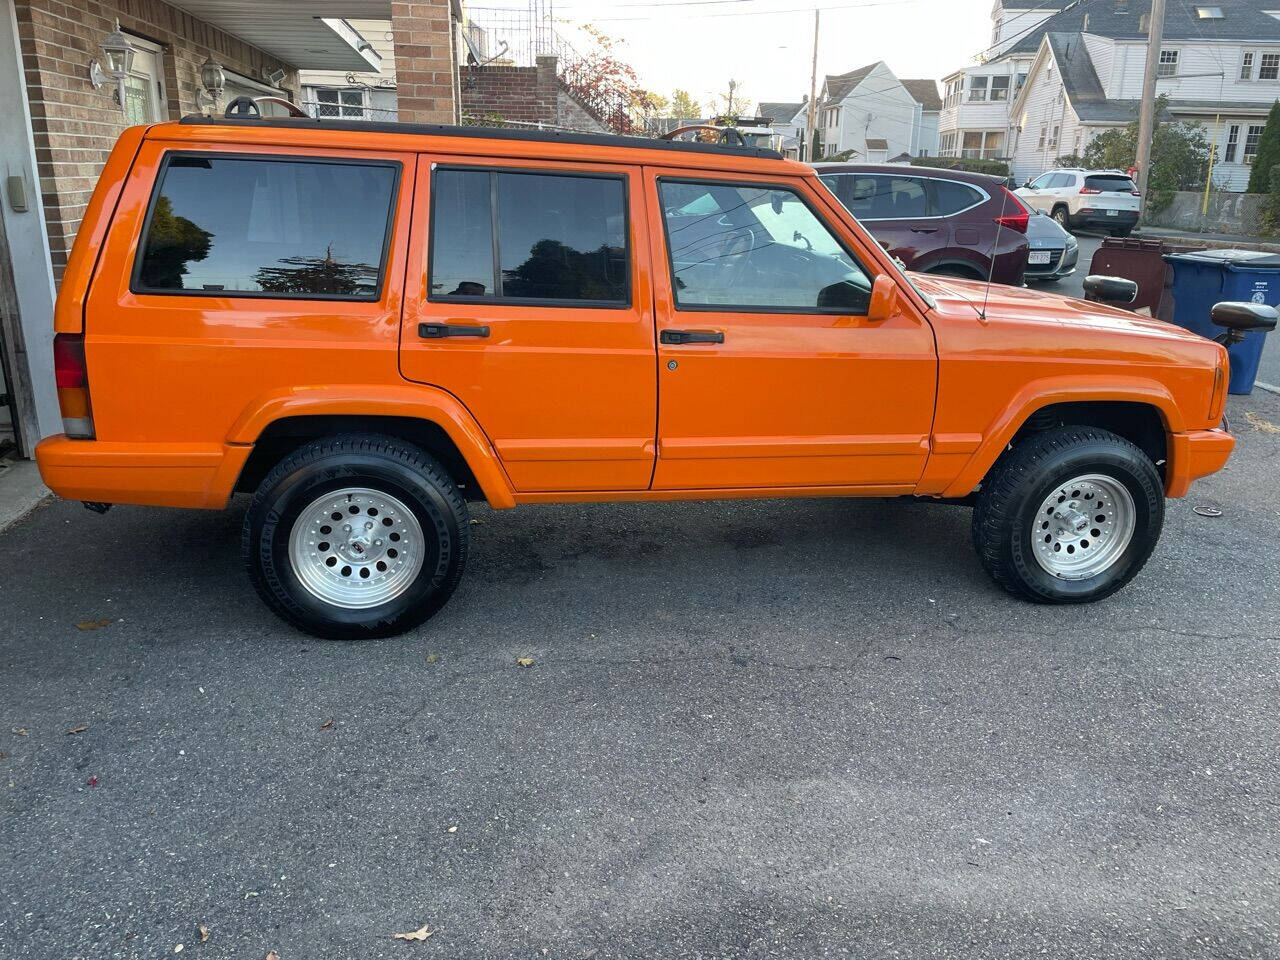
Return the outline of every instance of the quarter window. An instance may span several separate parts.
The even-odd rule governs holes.
[[[438,169],[432,181],[433,213],[430,237],[430,286],[432,298],[482,298],[537,302],[621,305],[629,302],[629,259],[627,245],[626,189],[622,177],[532,173],[471,169]]]
[[[135,292],[373,300],[379,297],[399,164],[243,158],[175,154],[168,157],[151,204],[133,284]]]
[[[938,215],[950,216],[968,209],[982,202],[984,197],[978,190],[968,185],[953,181],[935,180],[933,184],[935,197],[934,213]]]
[[[722,309],[863,315],[868,310],[871,285],[869,276],[795,191],[773,186],[659,180],[658,184],[676,304],[679,309]]]

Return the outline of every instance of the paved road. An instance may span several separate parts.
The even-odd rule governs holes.
[[[1041,289],[1059,292],[1071,296],[1083,297],[1083,280],[1086,275],[1094,254],[1101,245],[1102,237],[1085,234],[1079,234],[1078,238],[1080,245],[1080,265],[1075,274],[1055,284],[1045,286]],[[1258,374],[1258,380],[1268,384],[1280,387],[1280,334],[1273,334],[1267,338]]]
[[[461,592],[437,619],[406,638],[364,644],[318,643],[281,626],[252,596],[236,559],[242,502],[225,514],[118,508],[102,518],[57,501],[0,535],[5,626],[0,640],[0,957],[36,960],[173,956],[297,960],[333,958],[653,957],[1220,958],[1280,956],[1280,714],[1275,710],[1280,661],[1280,488],[1274,482],[1280,439],[1245,420],[1280,424],[1280,396],[1232,399],[1242,447],[1229,469],[1170,507],[1163,544],[1145,573],[1123,594],[1089,608],[1039,608],[1011,600],[988,584],[969,547],[967,509],[911,502],[789,501],[475,510],[473,562]],[[391,932],[438,929],[426,943],[392,942]],[[1195,515],[1197,503],[1222,507],[1218,519]]]

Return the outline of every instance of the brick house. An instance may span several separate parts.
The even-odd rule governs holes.
[[[450,123],[458,120],[457,26],[462,20],[461,0],[294,0],[287,3],[261,0],[0,0],[0,188],[0,447],[16,441],[19,453],[28,456],[38,438],[61,429],[52,371],[52,305],[67,255],[101,167],[120,132],[129,125],[167,120],[222,107],[232,96],[275,96],[298,100],[300,69],[375,72],[392,67],[348,21],[360,18],[390,21],[395,38],[393,50],[399,115],[405,121]],[[118,23],[134,54],[130,70],[118,79],[103,73],[110,63],[101,47]],[[209,102],[200,71],[211,60],[221,67],[226,83],[216,107]]]

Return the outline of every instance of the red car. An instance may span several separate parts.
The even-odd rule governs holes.
[[[870,232],[910,270],[1022,286],[1030,245],[1026,234],[1030,212],[998,177],[946,169],[896,165],[814,163],[821,180]]]

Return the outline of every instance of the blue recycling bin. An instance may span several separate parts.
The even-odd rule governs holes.
[[[1217,339],[1224,331],[1211,322],[1211,309],[1214,304],[1225,301],[1239,301],[1280,306],[1280,255],[1250,250],[1223,249],[1164,255],[1164,259],[1172,265],[1174,275],[1172,287],[1174,302],[1173,323],[1212,339]],[[1246,395],[1252,392],[1263,350],[1266,334],[1263,330],[1246,333],[1244,341],[1229,347],[1230,367],[1229,394]]]

